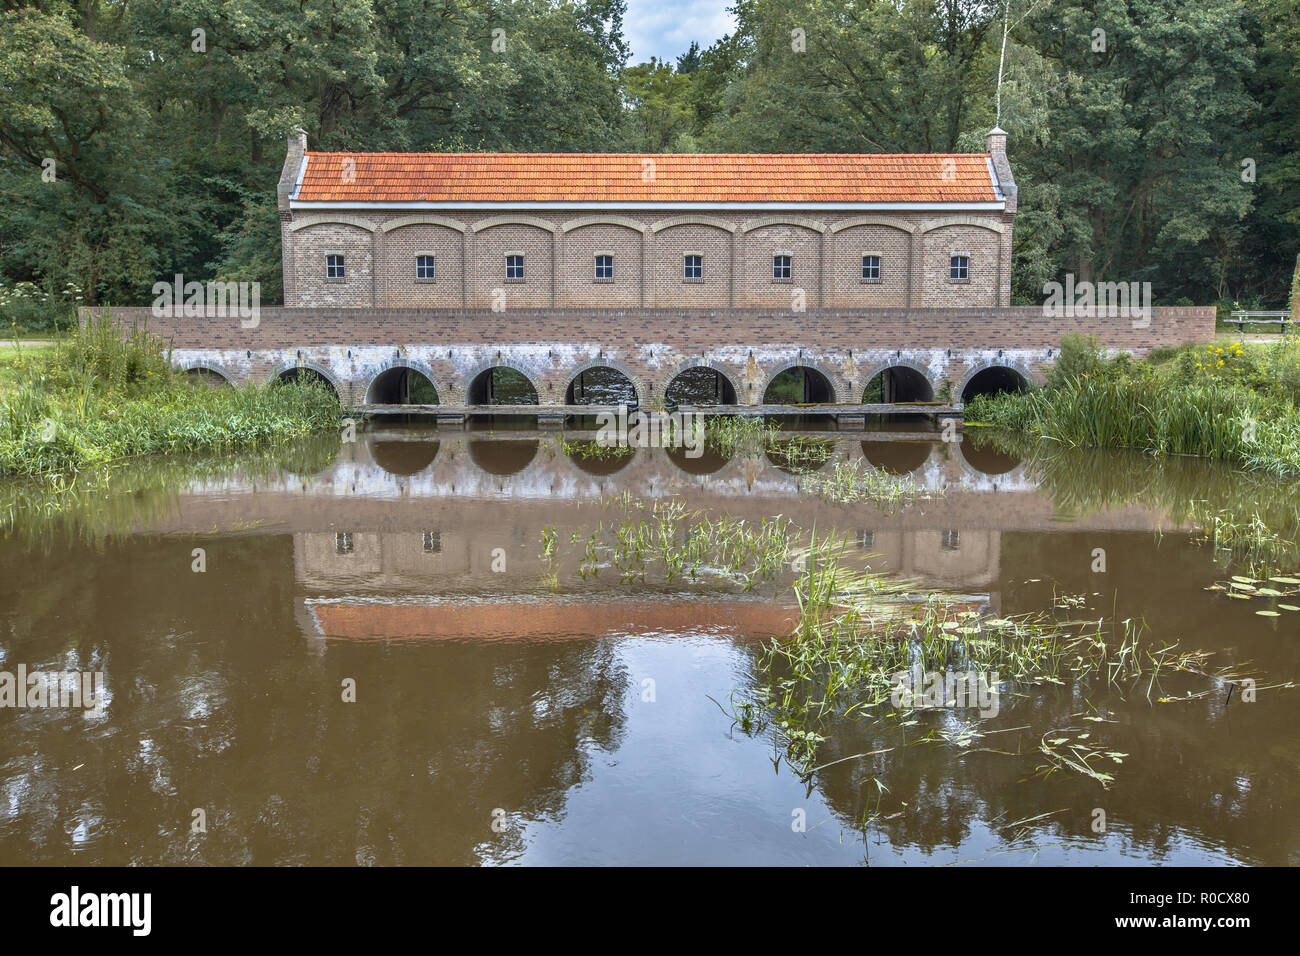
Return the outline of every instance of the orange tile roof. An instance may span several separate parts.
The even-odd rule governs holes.
[[[721,202],[818,203],[999,202],[990,174],[987,154],[708,154],[340,153],[308,152],[306,167],[295,202],[546,202],[710,203]]]

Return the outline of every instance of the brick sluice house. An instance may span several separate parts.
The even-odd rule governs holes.
[[[309,152],[305,135],[291,136],[278,190],[286,306],[263,309],[252,326],[219,316],[163,317],[142,309],[113,310],[123,321],[150,327],[171,339],[176,363],[236,382],[306,374],[324,377],[347,405],[406,402],[414,379],[426,379],[443,405],[479,405],[496,400],[489,383],[505,367],[520,374],[530,401],[543,406],[573,404],[592,369],[613,370],[639,404],[656,403],[688,374],[710,378],[721,404],[762,405],[777,377],[796,369],[808,400],[854,403],[873,393],[889,400],[962,399],[981,390],[1040,379],[1066,332],[1082,332],[1131,353],[1213,337],[1213,308],[1161,308],[1144,323],[1103,316],[1049,317],[1040,306],[1010,306],[1012,243],[1018,195],[1003,131],[994,129],[982,154],[868,155],[399,154]]]

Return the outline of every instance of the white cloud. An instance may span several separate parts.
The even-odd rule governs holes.
[[[702,50],[735,28],[735,18],[726,10],[729,0],[628,0],[628,8],[624,20],[624,32],[631,50],[630,64],[646,62],[652,57],[672,61],[687,50],[691,42],[697,42]]]

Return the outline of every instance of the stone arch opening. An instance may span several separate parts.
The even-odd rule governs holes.
[[[896,441],[863,441],[861,445],[863,456],[872,466],[881,471],[897,475],[911,474],[921,468],[929,458],[931,449],[929,443]]]
[[[782,471],[795,476],[818,471],[825,467],[834,455],[834,442],[826,439],[798,436],[769,442],[765,455],[769,462]]]
[[[971,469],[986,476],[994,477],[1012,472],[1023,463],[1023,458],[999,449],[990,444],[977,446],[968,439],[962,441],[958,447],[962,457]]]
[[[403,365],[396,365],[378,374],[372,381],[367,389],[365,401],[370,404],[407,405],[413,404],[428,405],[436,405],[440,403],[436,388],[427,375],[413,368]]]
[[[830,379],[818,369],[802,364],[795,364],[779,372],[770,379],[764,391],[763,404],[788,404],[829,403],[835,401],[835,391]]]
[[[1023,373],[1012,367],[1003,365],[993,365],[980,370],[970,377],[962,390],[961,396],[962,402],[968,402],[980,395],[994,395],[1009,392],[1021,392],[1029,389],[1029,382]]]
[[[884,368],[873,376],[865,387],[862,399],[864,404],[904,402],[928,402],[934,400],[934,389],[927,377],[917,369],[906,365],[895,365]]]
[[[627,374],[609,365],[593,365],[578,372],[567,386],[564,403],[568,405],[627,405],[630,411],[640,407],[635,384]]]
[[[325,374],[318,370],[309,366],[293,366],[283,370],[276,375],[273,381],[277,384],[285,384],[290,383],[323,385],[327,387],[336,400],[341,400],[336,386]]]
[[[194,366],[183,370],[184,377],[194,384],[217,388],[224,387],[233,387],[233,382],[221,372],[208,366]]]
[[[689,456],[687,448],[673,448],[667,449],[667,457],[678,468],[687,474],[698,477],[711,475],[719,471],[729,463],[731,458],[715,449],[706,446],[700,455],[693,458]]]
[[[736,390],[727,376],[713,367],[701,365],[684,369],[671,379],[666,388],[664,399],[667,406],[674,409],[681,405],[738,405]]]
[[[440,441],[405,440],[395,437],[386,438],[381,434],[368,436],[367,443],[370,454],[376,465],[388,474],[401,477],[408,477],[421,473],[431,466],[437,456],[440,446]]]
[[[503,365],[496,365],[483,370],[473,377],[467,389],[467,402],[472,405],[518,406],[539,404],[538,392],[531,380],[519,370]]]
[[[565,453],[575,466],[588,474],[599,477],[615,474],[627,466],[635,456],[636,449],[622,446],[603,446],[594,440],[573,442],[564,442]]]
[[[515,440],[474,440],[469,443],[469,453],[472,461],[484,472],[501,477],[507,477],[518,473],[527,468],[537,454],[539,444],[539,440],[517,439]]]

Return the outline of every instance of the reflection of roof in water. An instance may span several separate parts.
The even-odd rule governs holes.
[[[675,596],[669,599],[639,598],[588,600],[565,600],[552,597],[548,602],[520,600],[442,603],[436,600],[391,602],[346,598],[306,601],[323,636],[332,639],[430,639],[539,640],[587,639],[630,633],[676,633],[710,631],[729,637],[765,638],[789,635],[796,616],[793,608],[770,601]]]

